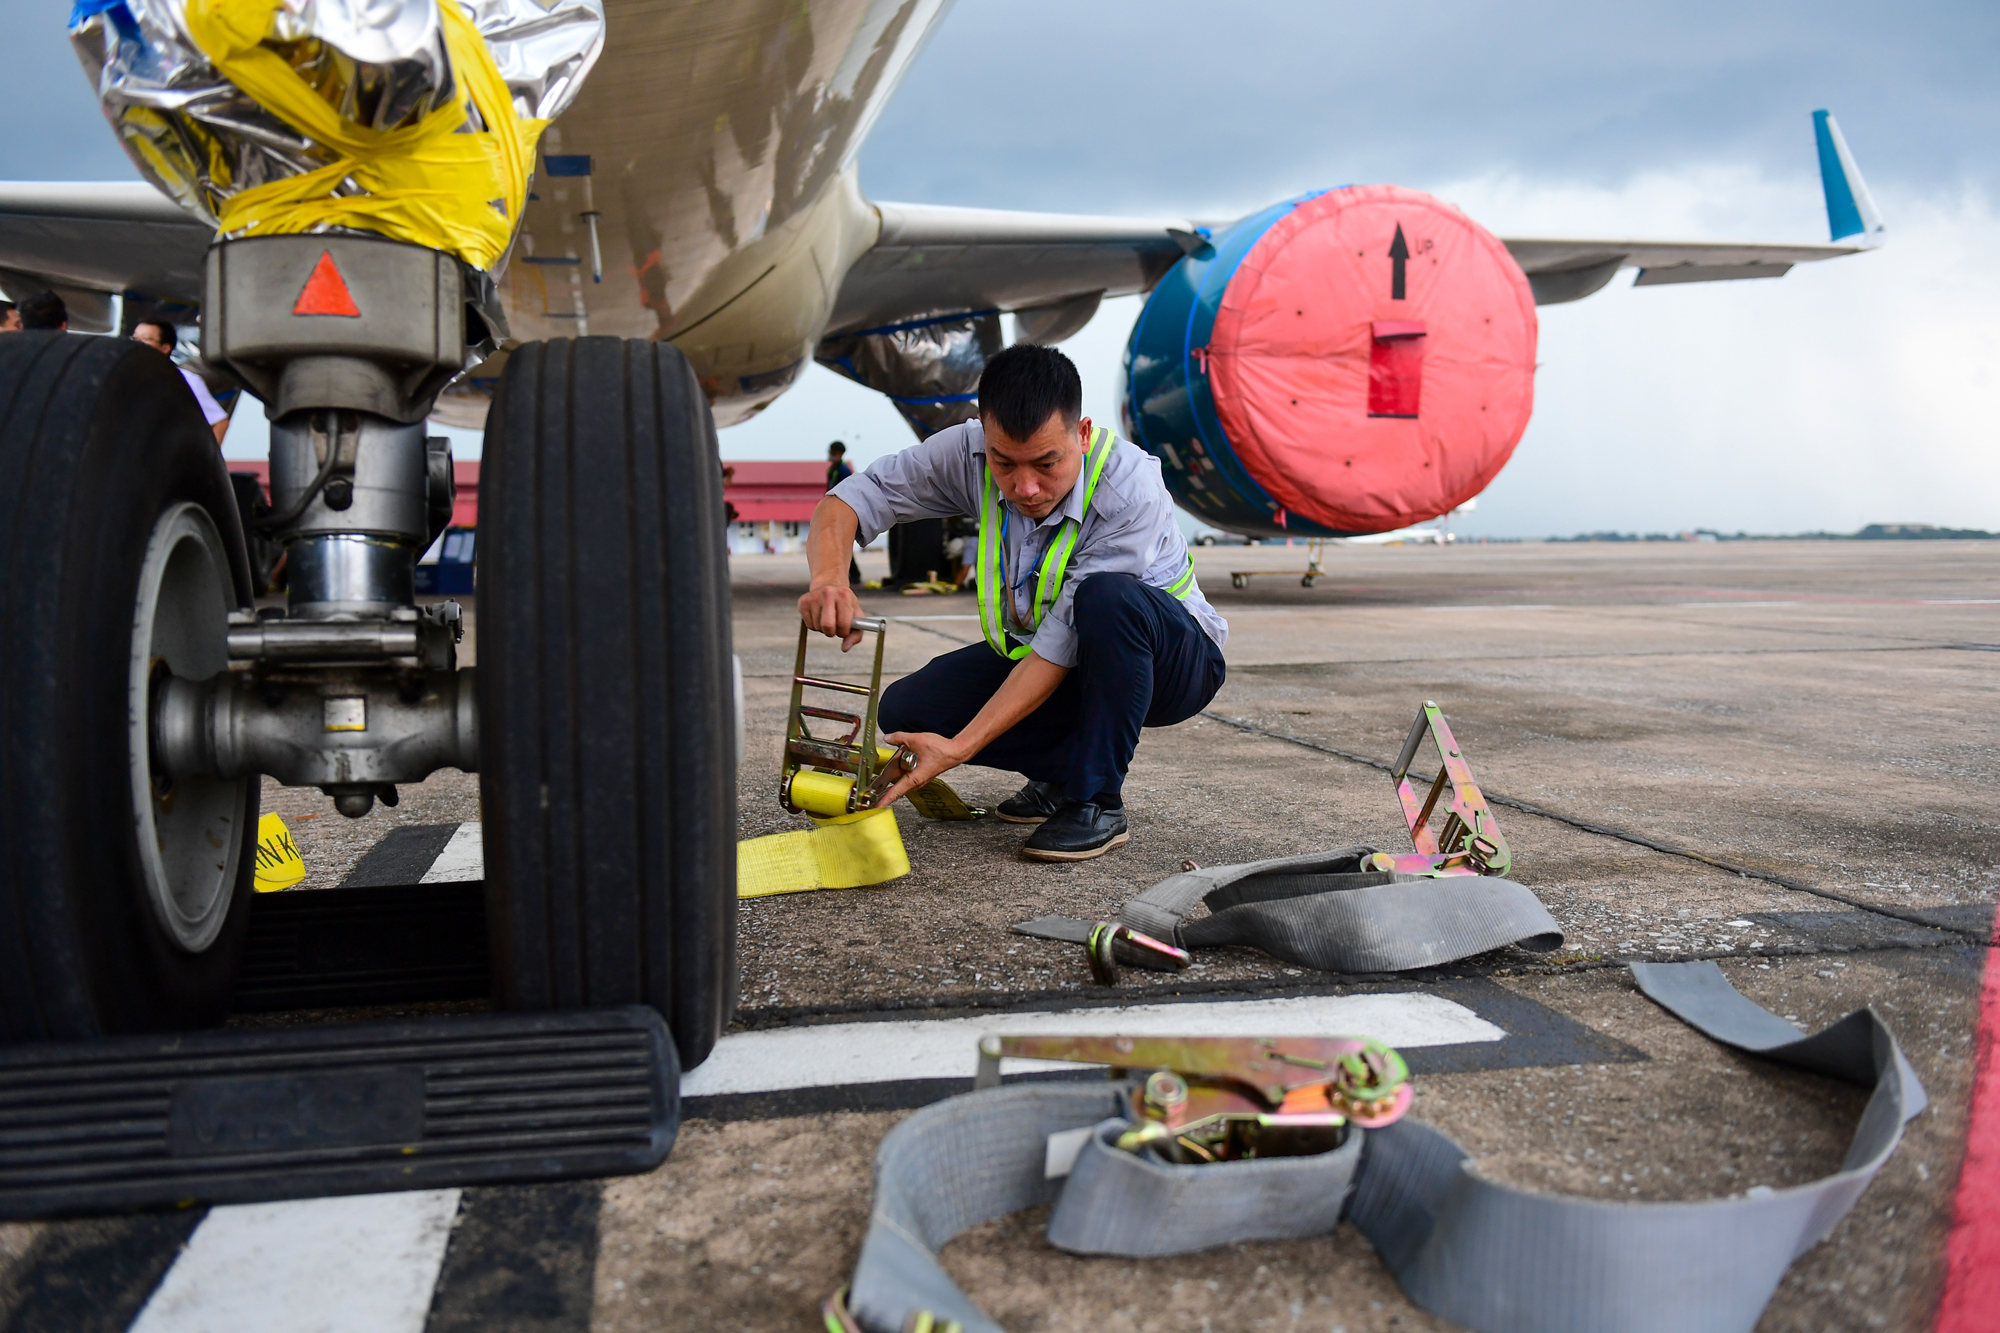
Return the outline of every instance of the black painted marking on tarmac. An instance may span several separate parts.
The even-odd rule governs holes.
[[[911,1110],[974,1090],[974,1079],[966,1078],[917,1079],[715,1095],[685,1099],[682,1104],[682,1120],[701,1119],[723,1122],[779,1119],[839,1112],[875,1112]],[[1103,1078],[1096,1070],[1085,1073],[1050,1072],[1004,1077],[1007,1084],[1024,1081],[1072,1081]]]
[[[1782,875],[1755,870],[1619,828],[1565,815],[1519,799],[1502,796],[1483,786],[1481,791],[1490,803],[1558,822],[1576,829],[1692,861],[1742,877],[1768,883],[1835,902],[1857,910],[1921,926],[1939,925],[1914,913],[1884,907]],[[1203,709],[1202,716],[1263,737],[1298,746],[1390,773],[1393,766],[1382,760],[1333,747],[1314,740],[1268,729],[1246,720]],[[1971,935],[1957,926],[1941,926],[1956,933]],[[1987,937],[1975,937],[1973,942],[1985,944]]]
[[[1747,912],[1748,919],[1802,936],[1830,951],[1849,951],[1891,948],[1921,948],[1963,944],[1955,930],[1888,920],[1870,913],[1850,911],[1812,911],[1808,912]]]
[[[1421,989],[1464,1006],[1508,1034],[1502,1040],[1404,1048],[1402,1052],[1413,1074],[1432,1075],[1593,1063],[1627,1063],[1647,1060],[1644,1053],[1481,976],[1432,981]],[[973,1079],[964,1077],[799,1088],[687,1098],[682,1105],[682,1118],[724,1121],[773,1119],[825,1113],[909,1110],[973,1090]],[[1081,997],[1067,993],[1058,1001],[1006,1006],[1038,1012],[1074,1012],[1091,1008],[1211,1001],[1214,994],[1163,996],[1153,992],[1130,991],[1106,996]],[[1413,987],[1406,983],[1367,986],[1286,988],[1282,997],[1407,992]],[[815,1016],[839,1022],[910,1020],[909,1011]],[[1050,1072],[1010,1077],[1007,1082],[1100,1078],[1094,1070],[1086,1074]],[[1257,998],[1282,998],[1266,991]]]
[[[1634,1047],[1606,1035],[1487,978],[1473,977],[1440,982],[1427,989],[1466,1007],[1508,1034],[1499,1042],[1467,1043],[1411,1048],[1402,1052],[1413,1074],[1462,1073],[1589,1063],[1603,1064],[1641,1062],[1650,1058]]]
[[[346,888],[397,886],[419,883],[459,828],[458,822],[438,825],[400,826],[392,829],[363,856],[339,887]]]
[[[599,1247],[600,1181],[576,1181],[542,1185],[466,1189],[434,1291],[424,1333],[482,1333],[501,1328],[513,1333],[584,1333],[589,1328]]]
[[[181,1211],[47,1224],[20,1265],[12,1299],[0,1309],[0,1328],[7,1333],[123,1333],[134,1321],[208,1210],[193,1206]]]
[[[1944,907],[1919,909],[1912,914],[1943,929],[1970,935],[1982,943],[1993,943],[1996,920],[1996,913],[2000,911],[2000,903],[1973,903]]]

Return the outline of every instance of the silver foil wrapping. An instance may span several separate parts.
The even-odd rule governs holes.
[[[486,41],[522,118],[552,119],[570,104],[601,50],[604,37],[603,0],[285,0],[270,44],[348,121],[384,130],[411,124],[453,97],[453,77],[441,34],[439,4],[460,3]],[[185,0],[123,0],[75,22],[70,36],[110,123],[141,174],[191,213],[215,226],[220,202],[245,189],[326,166],[335,155],[262,108],[222,77],[188,35]]]
[[[824,339],[816,350],[814,359],[843,375],[888,396],[920,439],[977,416],[976,390],[986,362],[1002,348],[1002,333],[997,310],[923,320]]]

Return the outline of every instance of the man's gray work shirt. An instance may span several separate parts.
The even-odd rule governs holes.
[[[1073,596],[1082,579],[1104,571],[1130,574],[1155,587],[1168,589],[1188,571],[1188,552],[1157,460],[1135,445],[1113,436],[1113,453],[1105,464],[1087,515],[1083,512],[1085,472],[1060,505],[1038,522],[1023,515],[1003,495],[1005,577],[1010,585],[1001,598],[1005,628],[1045,660],[1069,669],[1078,659]],[[859,516],[859,540],[865,545],[893,524],[918,519],[981,515],[986,462],[983,428],[977,419],[945,429],[843,481],[831,490]],[[1039,563],[1064,521],[1078,519],[1080,527],[1061,591],[1037,629],[1027,625]],[[1196,586],[1192,584],[1182,604],[1219,649],[1226,642],[1228,627]]]

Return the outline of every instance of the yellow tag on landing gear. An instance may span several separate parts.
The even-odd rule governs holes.
[[[261,893],[275,892],[290,888],[303,880],[306,870],[301,854],[283,820],[275,812],[261,815],[258,827],[254,889]]]

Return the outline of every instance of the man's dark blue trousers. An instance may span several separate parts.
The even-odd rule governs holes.
[[[971,762],[1058,785],[1068,799],[1082,802],[1107,795],[1115,805],[1143,726],[1171,726],[1194,715],[1207,705],[1226,679],[1222,652],[1175,597],[1128,574],[1098,573],[1079,583],[1073,605],[1079,651],[1077,664],[1043,705],[993,742]],[[941,656],[885,689],[879,711],[879,732],[927,732],[951,737],[964,728],[994,695],[1016,665],[983,642]]]

